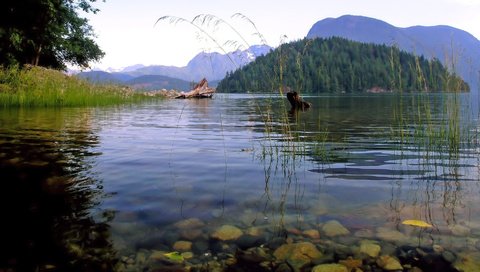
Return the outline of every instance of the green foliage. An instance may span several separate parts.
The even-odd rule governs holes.
[[[93,40],[93,30],[86,19],[79,17],[78,10],[95,13],[99,11],[90,5],[97,0],[4,0],[0,4],[0,65],[8,66],[28,64],[60,69],[64,69],[67,63],[87,67],[89,62],[99,60],[104,54]]]
[[[469,87],[464,81],[444,68],[438,59],[429,60],[401,51],[394,47],[354,42],[341,38],[330,38],[328,39],[306,39],[282,45],[272,52],[265,56],[259,57],[252,63],[227,75],[219,84],[217,89],[222,92],[264,92],[282,90],[283,86],[289,86],[304,93],[318,94],[325,93],[353,93],[364,92],[373,88],[394,91],[408,91],[412,92],[427,91],[431,92],[444,91],[468,91]]]
[[[19,69],[15,67],[11,67],[7,69],[0,68],[0,107],[48,107],[83,106],[96,106],[113,105],[146,99],[146,97],[136,93],[133,90],[113,85],[93,85],[84,80],[71,76],[66,75],[59,71],[47,69],[39,67],[29,67],[25,69]]]

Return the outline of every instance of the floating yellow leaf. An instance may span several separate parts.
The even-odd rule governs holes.
[[[427,223],[427,222],[420,220],[404,220],[402,223],[402,224],[407,225],[419,227],[424,228],[431,228],[432,226],[432,225]]]
[[[174,251],[175,252],[165,253],[164,256],[166,257],[170,260],[176,262],[183,262],[184,260],[183,256],[178,252]]]

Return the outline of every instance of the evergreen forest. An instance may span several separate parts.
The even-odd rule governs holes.
[[[221,92],[242,92],[263,93],[273,91],[282,91],[287,87],[306,94],[341,93],[359,93],[373,90],[415,92],[469,91],[468,84],[448,69],[437,59],[429,59],[402,51],[395,47],[355,42],[341,38],[333,37],[326,39],[305,39],[281,45],[266,55],[258,57],[255,61],[235,71],[227,73],[226,77],[219,83],[217,90]]]

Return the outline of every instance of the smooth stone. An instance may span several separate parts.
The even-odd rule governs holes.
[[[323,264],[312,267],[314,268],[310,271],[315,272],[349,272],[349,271],[347,267],[341,264]]]
[[[458,224],[451,226],[449,226],[449,228],[453,235],[458,236],[469,236],[471,231],[469,227]]]
[[[265,239],[262,237],[247,235],[243,235],[235,241],[236,244],[239,248],[244,250],[250,248],[258,246],[265,242]]]
[[[180,237],[184,238],[188,240],[194,240],[198,238],[203,234],[202,229],[189,229],[187,230],[182,230],[179,232],[180,236]]]
[[[351,257],[346,258],[348,259],[341,260],[340,259],[339,264],[344,265],[350,271],[354,271],[362,266],[363,262],[361,259],[354,259]]]
[[[246,230],[246,234],[253,236],[260,236],[264,233],[263,232],[260,228],[256,227],[251,227]]]
[[[379,227],[377,230],[377,237],[381,239],[386,241],[397,242],[404,242],[408,240],[408,236],[400,232],[399,231],[384,227]]]
[[[287,231],[288,233],[299,236],[302,235],[302,231],[297,228],[288,228]]]
[[[395,258],[388,255],[383,255],[378,258],[376,262],[378,266],[385,270],[391,271],[394,270],[402,270],[403,272],[403,268],[399,261]]]
[[[199,219],[197,218],[191,218],[183,220],[182,220],[175,223],[174,225],[176,228],[183,229],[192,229],[203,228],[205,225],[205,223]]]
[[[442,252],[442,258],[446,261],[450,263],[454,263],[457,258],[453,253],[447,250],[446,250]]]
[[[222,241],[235,240],[242,236],[243,234],[242,230],[234,226],[230,225],[224,225],[214,231],[211,236],[212,238],[217,239]]]
[[[326,234],[325,235],[329,237],[333,237],[337,236],[346,235],[350,234],[350,231],[344,227],[341,223],[335,220],[329,220],[331,221],[327,221],[322,227],[322,231]]]
[[[188,241],[178,241],[174,243],[173,248],[174,250],[182,252],[191,251],[192,247],[192,242]]]
[[[369,229],[363,229],[356,231],[354,234],[355,237],[361,238],[365,238],[370,239],[368,238],[373,238],[375,235],[373,231]]]
[[[157,260],[161,260],[165,259],[165,258],[164,254],[167,252],[163,251],[159,251],[156,250],[152,251],[152,252],[148,258],[148,260],[152,260],[156,261]]]
[[[190,252],[185,252],[181,253],[181,255],[184,259],[189,260],[187,259],[192,259],[194,256],[193,252],[188,251]]]
[[[436,244],[432,246],[433,251],[436,253],[440,253],[444,252],[444,248],[440,245]]]
[[[285,261],[293,267],[295,271],[299,271],[305,266],[309,264],[314,260],[322,258],[322,253],[317,249],[315,245],[309,242],[298,242],[300,243],[285,244],[276,249],[273,254],[277,260],[281,262]]]
[[[362,240],[360,243],[360,250],[359,248],[360,253],[363,253],[369,256],[370,257],[374,258],[378,257],[381,251],[381,246],[376,243],[376,241],[366,240]]]
[[[318,239],[320,238],[320,234],[318,230],[314,229],[310,229],[308,230],[304,230],[302,234],[307,237],[311,239]]]
[[[471,252],[467,253],[460,253],[459,256],[453,266],[460,271],[465,272],[477,272],[479,271],[480,263],[480,252]]]

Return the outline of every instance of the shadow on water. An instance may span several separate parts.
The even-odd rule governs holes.
[[[101,182],[85,174],[90,168],[90,158],[97,155],[91,152],[90,148],[99,142],[89,122],[90,114],[89,109],[48,110],[44,109],[28,110],[12,109],[2,111],[0,115],[1,130],[0,135],[0,178],[2,187],[0,191],[0,212],[3,218],[2,222],[0,264],[1,271],[111,271],[115,264],[115,256],[109,238],[109,222],[114,216],[113,212],[95,210],[99,202],[106,196],[102,190]]]

